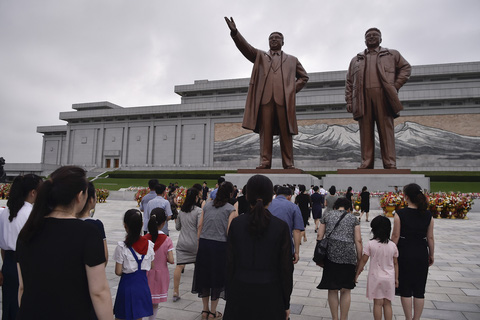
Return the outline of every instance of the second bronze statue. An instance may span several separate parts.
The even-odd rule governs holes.
[[[345,97],[347,106],[347,111],[353,113],[354,119],[358,121],[360,133],[360,142],[362,162],[359,169],[374,169],[375,136],[374,131],[375,123],[377,127],[384,169],[396,169],[396,159],[394,129],[394,120],[403,108],[398,97],[398,91],[409,79],[411,72],[411,66],[396,50],[380,47],[382,41],[380,29],[370,27],[365,34],[365,43],[367,48],[352,59],[347,73]]]
[[[283,169],[294,169],[293,144],[293,135],[298,134],[296,114],[295,94],[303,88],[309,79],[305,70],[296,57],[287,54],[281,50],[284,43],[284,36],[279,32],[272,32],[268,38],[270,51],[263,51],[255,48],[248,43],[238,31],[233,18],[224,18],[231,32],[231,36],[240,52],[250,61],[254,64],[247,96],[242,127],[260,134],[260,164],[256,169],[270,169],[272,165],[273,135],[279,135]]]

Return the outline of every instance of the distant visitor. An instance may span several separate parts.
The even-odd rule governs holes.
[[[298,134],[295,105],[295,94],[303,88],[309,79],[306,72],[296,57],[287,54],[281,50],[284,43],[284,36],[279,32],[272,32],[269,37],[269,44],[270,50],[266,52],[252,47],[243,37],[237,29],[233,18],[224,18],[231,32],[231,36],[237,47],[246,58],[254,64],[248,91],[242,127],[260,134],[260,165],[256,169],[270,169],[272,162],[273,136],[279,134],[283,169],[294,169],[293,148],[293,135]]]
[[[394,129],[394,118],[398,117],[403,107],[398,97],[398,91],[409,79],[411,72],[411,66],[401,55],[398,51],[379,46],[382,41],[380,29],[370,27],[365,34],[365,43],[367,48],[355,56],[350,63],[346,78],[345,98],[347,105],[347,111],[353,114],[354,119],[358,121],[360,131],[361,163],[359,169],[374,169],[374,156],[375,140],[374,127],[376,122],[379,137],[382,160],[384,169],[396,169],[396,159]]]

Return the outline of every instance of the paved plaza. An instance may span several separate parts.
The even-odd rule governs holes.
[[[478,203],[468,215],[469,220],[455,220],[435,219],[435,264],[430,268],[426,290],[425,308],[422,319],[470,319],[480,319],[480,207]],[[291,299],[291,320],[331,319],[327,301],[327,291],[316,289],[322,275],[322,269],[311,261],[316,237],[311,219],[311,225],[306,227],[308,241],[301,244],[300,261],[295,265],[294,278],[294,287]],[[97,205],[95,217],[103,221],[106,231],[110,258],[106,270],[113,300],[115,297],[119,279],[114,272],[114,262],[111,258],[118,241],[123,240],[125,234],[122,220],[124,212],[128,209],[137,207],[135,201],[125,201],[110,200]],[[195,320],[201,318],[202,303],[200,298],[190,292],[193,274],[193,265],[187,265],[181,279],[180,290],[181,300],[172,303],[173,273],[175,265],[169,265],[171,279],[168,302],[161,303],[157,319],[180,320]],[[373,301],[369,301],[365,296],[367,272],[363,272],[357,287],[352,292],[352,301],[348,319],[373,319]],[[393,302],[394,319],[404,319],[400,300],[397,296]],[[362,236],[364,243],[371,237],[369,224],[362,221]],[[175,230],[174,222],[169,222],[170,235],[175,246],[179,233]],[[218,310],[223,312],[225,301],[220,300]],[[382,212],[379,210],[372,210],[370,219]],[[0,206],[6,206],[6,200],[0,200]]]

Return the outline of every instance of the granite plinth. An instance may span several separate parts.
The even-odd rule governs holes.
[[[384,192],[394,191],[394,187],[396,186],[401,190],[403,186],[412,183],[416,183],[421,186],[425,190],[430,191],[430,178],[426,177],[422,174],[403,174],[377,173],[370,172],[372,173],[338,174],[328,174],[322,178],[322,183],[325,189],[327,189],[333,185],[339,190],[346,190],[350,185],[354,191],[360,191],[364,185],[367,187],[369,191],[386,191]],[[366,171],[375,171],[377,170],[369,169]]]
[[[338,169],[336,174],[411,174],[411,170],[409,169]]]
[[[259,174],[266,176],[271,180],[274,185],[295,184],[304,184],[308,188],[312,185],[319,185],[321,180],[312,175],[303,173],[294,173],[291,171],[297,170],[302,171],[299,169],[259,169],[257,170],[249,170],[249,173],[228,173],[224,176],[226,180],[232,182],[232,184],[236,185],[240,188],[247,184],[248,179],[254,175]]]
[[[237,173],[248,174],[302,174],[305,172],[301,169],[294,168],[296,169],[239,169],[238,168]]]

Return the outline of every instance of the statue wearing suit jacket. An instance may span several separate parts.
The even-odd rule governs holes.
[[[287,54],[281,50],[284,43],[283,34],[274,31],[269,37],[270,50],[266,52],[255,48],[248,43],[238,31],[233,18],[229,19],[225,17],[227,24],[231,31],[231,35],[237,47],[246,58],[254,64],[248,91],[242,127],[260,134],[260,150],[261,156],[259,169],[270,169],[272,160],[273,135],[280,135],[280,141],[283,169],[294,169],[293,150],[293,135],[299,134],[296,118],[295,94],[303,88],[309,79],[306,72],[296,57]]]

